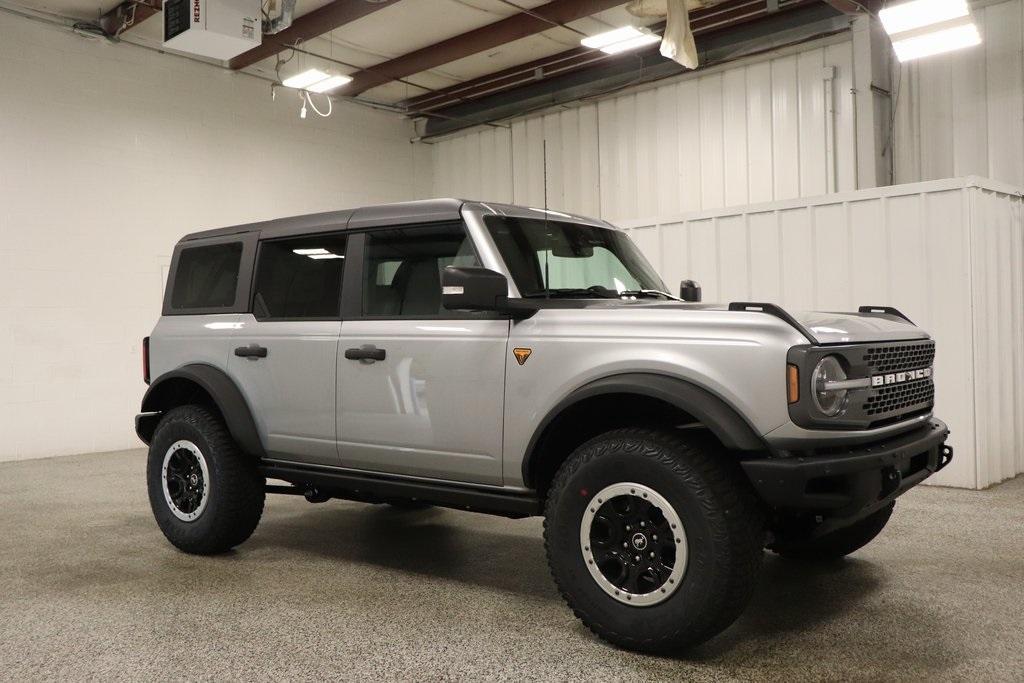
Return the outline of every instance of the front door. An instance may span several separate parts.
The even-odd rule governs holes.
[[[316,235],[262,242],[258,252],[251,313],[242,316],[240,327],[233,335],[229,369],[249,403],[262,441],[270,458],[332,465],[338,465],[336,422],[336,393],[337,350],[340,331],[340,300],[345,258],[346,237],[342,235]]]
[[[342,466],[371,471],[486,484],[501,484],[502,425],[505,358],[510,322],[495,316],[445,311],[441,304],[441,272],[445,266],[480,264],[461,223],[447,223],[372,231],[364,235],[360,316],[346,315],[338,348],[339,446]]]

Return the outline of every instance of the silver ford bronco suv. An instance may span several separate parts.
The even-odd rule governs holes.
[[[625,234],[605,222],[559,212],[442,198],[303,216],[186,235],[174,248],[161,318],[143,346],[146,392],[135,429],[149,448],[147,480],[151,507],[161,531],[176,548],[195,554],[221,553],[247,540],[259,523],[266,493],[298,494],[315,503],[335,498],[408,507],[434,505],[514,517],[545,515],[545,545],[553,578],[573,612],[599,636],[628,649],[676,651],[710,638],[734,622],[750,599],[764,548],[801,561],[845,556],[868,543],[884,528],[899,496],[950,462],[947,426],[932,416],[934,342],[897,309],[865,305],[856,313],[790,313],[770,303],[701,304],[699,286],[686,280],[675,297]]]

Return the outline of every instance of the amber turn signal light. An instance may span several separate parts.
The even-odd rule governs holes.
[[[795,403],[799,401],[799,373],[797,365],[788,364],[787,367],[787,380],[788,402],[791,404]]]

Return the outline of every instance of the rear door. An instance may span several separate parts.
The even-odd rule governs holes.
[[[261,438],[270,458],[332,465],[338,465],[336,425],[336,370],[338,341],[341,327],[340,306],[347,242],[345,234],[321,234],[262,241],[258,249],[250,312],[242,315],[239,326],[233,337],[229,368],[249,403]]]
[[[339,443],[342,466],[372,471],[487,484],[500,484],[504,387],[504,361],[511,322],[496,315],[453,312],[441,308],[441,271],[448,265],[479,265],[479,260],[461,222],[453,222],[376,229],[353,237],[361,248],[358,300],[347,306],[338,353]]]

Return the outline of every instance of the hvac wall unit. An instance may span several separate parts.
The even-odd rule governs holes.
[[[1024,250],[1021,189],[988,180],[970,177],[935,181],[647,219],[620,221],[670,285],[690,277],[702,283],[705,301],[773,301],[791,309],[856,310],[857,305],[893,305],[936,338],[936,414],[950,425],[955,461],[927,483],[981,489],[1024,472]]]
[[[261,11],[261,0],[164,0],[163,6],[164,34],[164,47],[187,53],[223,60],[227,60],[260,45],[262,36]]]

